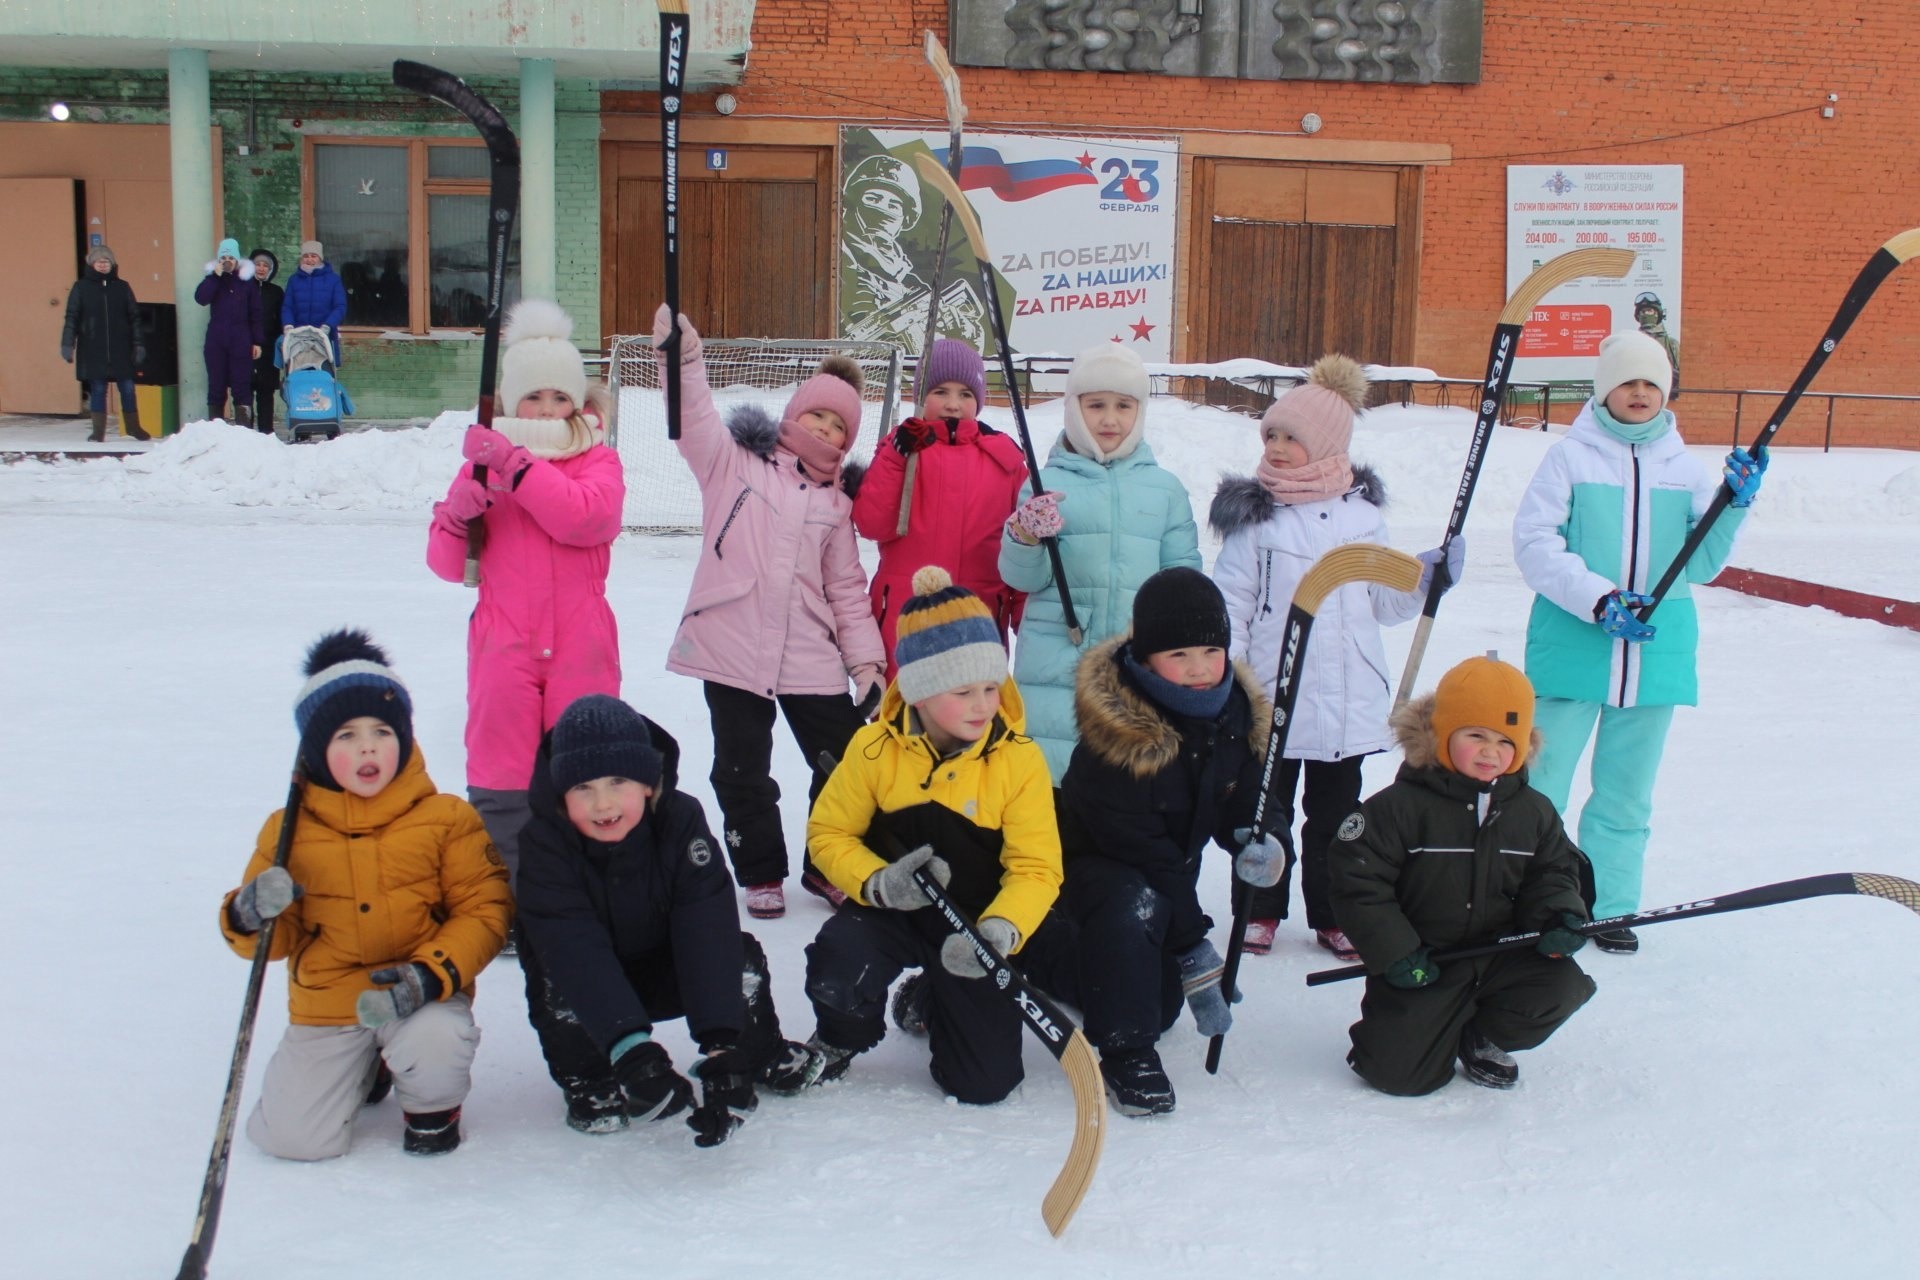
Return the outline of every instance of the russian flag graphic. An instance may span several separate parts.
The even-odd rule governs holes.
[[[966,146],[962,148],[963,166],[959,182],[963,190],[989,189],[1005,202],[1022,201],[1070,186],[1099,183],[1096,175],[1069,159],[1048,159],[1008,163],[994,147]],[[932,153],[944,168],[948,162],[949,148],[937,148]]]

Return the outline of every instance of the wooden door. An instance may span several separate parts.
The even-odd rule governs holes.
[[[826,338],[833,335],[830,148],[729,146],[726,170],[696,169],[688,162],[705,159],[701,148],[682,148],[680,182],[680,280],[682,308],[702,333],[718,337]],[[602,321],[609,335],[647,333],[664,292],[660,154],[657,145],[607,142],[602,149],[603,203]]]
[[[106,242],[115,252],[121,277],[131,286],[138,301],[148,303],[172,303],[174,294],[171,191],[170,180],[106,179],[100,182]],[[288,264],[282,264],[280,279],[283,284]]]
[[[59,346],[67,296],[78,275],[83,212],[83,184],[76,179],[0,179],[0,224],[8,230],[0,239],[0,280],[6,281],[10,305],[0,309],[0,413],[75,414],[81,408],[73,367],[60,360]]]

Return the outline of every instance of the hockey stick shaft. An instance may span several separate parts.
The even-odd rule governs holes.
[[[1757,459],[1760,450],[1768,444],[1884,280],[1903,263],[1920,252],[1920,226],[1893,236],[1871,256],[1845,295],[1822,340],[1747,451]],[[1650,618],[1733,499],[1733,492],[1723,480],[1705,514],[1694,524],[1680,550],[1654,587],[1651,602],[1637,614],[1643,622]]]
[[[1593,920],[1575,930],[1587,936],[1605,932],[1709,915],[1741,911],[1820,896],[1850,894],[1886,898],[1920,914],[1920,884],[1898,877],[1865,873],[1832,873],[1761,886],[1723,896]],[[1535,945],[1543,934],[1537,931],[1505,935],[1489,942],[1437,951],[1430,957],[1436,963],[1472,958]],[[1359,965],[1312,972],[1306,979],[1308,986],[1318,986],[1365,976],[1367,967]]]
[[[1422,566],[1412,556],[1371,544],[1353,543],[1328,552],[1307,571],[1295,591],[1284,626],[1271,721],[1252,822],[1250,842],[1264,838],[1273,779],[1287,739],[1292,711],[1298,699],[1300,664],[1314,619],[1327,594],[1354,580],[1381,582],[1400,590],[1410,590],[1417,585]],[[1253,902],[1252,887],[1233,877],[1233,918],[1222,976],[1222,991],[1234,993]],[[1223,1032],[1210,1038],[1205,1066],[1209,1074],[1217,1074],[1225,1038]]]
[[[1593,248],[1565,253],[1533,271],[1513,292],[1501,311],[1493,334],[1473,430],[1463,472],[1440,546],[1443,558],[1436,567],[1395,700],[1396,707],[1410,700],[1442,595],[1451,585],[1444,570],[1446,551],[1462,530],[1510,378],[1513,360],[1522,333],[1535,308],[1548,292],[1572,279],[1584,277],[1620,278],[1629,271],[1637,255],[1626,249]]]
[[[664,388],[668,439],[680,439],[682,394],[679,354],[681,341],[678,320],[681,311],[678,240],[680,119],[690,24],[686,0],[657,0],[660,26],[660,113],[662,144],[663,256],[663,286],[669,317],[669,335],[662,349],[665,355]]]
[[[1003,376],[1028,469],[1033,496],[1037,497],[1045,491],[1035,448],[1030,435],[1014,367],[1005,320],[994,279],[990,255],[981,228],[957,183],[929,154],[922,153],[913,157],[923,179],[938,189],[961,222],[976,260],[1001,363]],[[1059,593],[1064,623],[1071,643],[1078,648],[1084,636],[1074,609],[1056,536],[1041,539],[1048,553],[1052,574]]]
[[[486,299],[476,426],[490,428],[497,411],[496,389],[503,303],[513,224],[517,209],[520,184],[520,160],[517,140],[504,117],[487,99],[451,73],[417,62],[397,60],[391,68],[394,85],[435,99],[463,114],[483,136],[490,162]],[[463,582],[468,587],[478,587],[479,559],[485,544],[484,515],[476,515],[467,522],[467,554]],[[483,487],[486,483],[486,468],[475,463],[471,474]]]
[[[230,1064],[227,1084],[206,1171],[193,1232],[177,1273],[177,1280],[205,1280],[219,1221],[234,1132],[262,989],[278,917],[263,921],[257,937]],[[301,767],[296,759],[271,866],[284,868],[289,858],[300,805],[302,781]]]

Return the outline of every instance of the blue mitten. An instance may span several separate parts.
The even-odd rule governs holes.
[[[303,895],[304,891],[283,867],[269,866],[253,879],[247,882],[234,897],[229,908],[230,920],[239,932],[249,934],[258,933],[267,919],[275,918]]]
[[[1198,1032],[1208,1037],[1226,1034],[1232,1023],[1231,1009],[1222,989],[1224,961],[1210,941],[1204,940],[1175,957],[1184,993]]]
[[[1234,856],[1234,875],[1243,882],[1256,888],[1270,888],[1279,884],[1285,877],[1288,866],[1288,850],[1280,837],[1272,833],[1266,834],[1256,841],[1251,839],[1252,828],[1240,828],[1233,831],[1234,838],[1243,846]]]
[[[430,969],[418,962],[374,970],[369,976],[380,988],[362,992],[356,1002],[356,1016],[362,1027],[375,1028],[407,1017],[427,1003],[438,999],[442,991],[440,980]]]
[[[1595,607],[1595,617],[1602,630],[1611,637],[1633,643],[1642,643],[1653,638],[1658,628],[1639,619],[1636,611],[1653,603],[1652,597],[1640,592],[1618,589],[1600,598]]]
[[[1743,509],[1750,506],[1760,487],[1763,476],[1770,462],[1769,450],[1762,446],[1757,459],[1743,447],[1735,447],[1726,458],[1724,473],[1725,482],[1732,494],[1730,506]]]

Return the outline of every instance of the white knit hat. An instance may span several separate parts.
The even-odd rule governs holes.
[[[1140,358],[1129,349],[1109,340],[1085,350],[1076,357],[1068,375],[1064,407],[1065,434],[1076,451],[1097,461],[1112,461],[1130,455],[1144,436],[1147,404],[1151,394],[1151,381]],[[1110,451],[1102,450],[1080,416],[1079,399],[1081,395],[1100,391],[1115,392],[1132,397],[1139,402],[1139,413],[1132,432]]]
[[[1671,392],[1672,368],[1665,349],[1658,340],[1635,330],[1612,334],[1601,342],[1594,375],[1594,400],[1602,404],[1613,390],[1625,383],[1638,379],[1644,379],[1659,388],[1664,402]]]
[[[577,409],[586,405],[587,383],[582,356],[569,340],[574,323],[558,304],[547,299],[529,298],[517,303],[506,317],[502,332],[503,351],[497,408],[502,416],[513,416],[522,398],[542,389],[556,389],[568,395]]]

